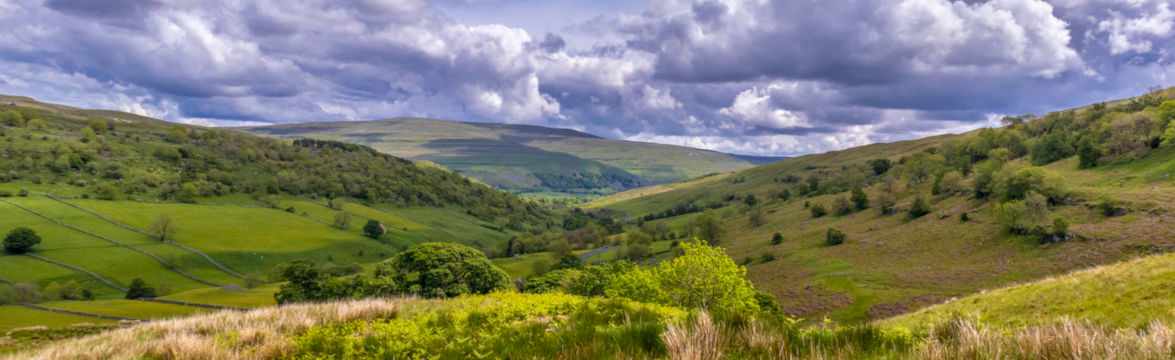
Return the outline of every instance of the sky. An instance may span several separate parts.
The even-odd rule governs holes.
[[[1175,0],[1002,0],[980,1],[914,0],[651,0],[647,1],[493,0],[222,0],[0,0],[0,92],[79,107],[120,110],[180,122],[212,127],[319,121],[365,120],[405,116],[566,127],[608,138],[674,144],[750,155],[798,155],[995,126],[1002,115],[1037,114],[1140,94],[1175,81]]]

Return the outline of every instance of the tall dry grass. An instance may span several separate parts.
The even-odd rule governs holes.
[[[142,324],[83,338],[64,341],[30,352],[9,355],[6,359],[76,359],[80,360],[151,358],[185,360],[237,359],[277,359],[293,352],[293,345],[289,339],[289,334],[304,331],[312,327],[330,323],[390,317],[409,307],[424,306],[427,301],[412,299],[379,299],[317,304],[303,304],[269,308],[245,312],[225,311],[203,316]]]
[[[740,358],[803,359],[823,360],[860,359],[958,360],[962,359],[1055,360],[1175,360],[1175,332],[1167,325],[1156,323],[1143,330],[1114,329],[1071,320],[1013,331],[984,328],[969,320],[955,319],[941,325],[909,347],[900,346],[901,341],[859,336],[862,332],[821,329],[786,329],[772,328],[755,323],[739,327],[729,327],[715,323],[703,312],[692,323],[670,324],[663,336],[671,359],[696,360],[718,359],[727,356]]]

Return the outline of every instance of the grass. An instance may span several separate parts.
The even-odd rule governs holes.
[[[365,300],[272,307],[246,313],[220,312],[173,320],[141,324],[77,339],[64,340],[14,354],[11,358],[65,359],[152,358],[187,359],[229,358],[236,359],[285,359],[468,358],[566,358],[589,359],[640,358],[703,359],[1088,359],[1169,359],[1175,355],[1175,331],[1158,321],[1141,330],[1122,331],[1069,320],[1010,331],[989,328],[966,320],[950,319],[923,333],[876,325],[803,327],[764,319],[746,319],[735,322],[711,319],[705,312],[691,312],[617,299],[587,298],[558,294],[523,294],[499,293],[446,300],[398,299]]]
[[[76,315],[56,313],[47,311],[32,309],[20,306],[12,305],[0,306],[0,314],[3,314],[4,321],[0,321],[0,333],[6,332],[13,329],[36,326],[55,327],[65,327],[73,325],[90,323],[93,324],[106,324],[115,323],[116,321]]]
[[[111,217],[120,222],[145,230],[157,214],[169,214],[181,229],[174,240],[205,252],[229,268],[240,273],[265,273],[276,264],[297,259],[303,259],[340,264],[377,261],[381,252],[386,256],[394,251],[370,239],[295,215],[278,210],[255,207],[223,206],[165,203],[149,203],[128,201],[75,200],[71,202]]]
[[[111,316],[139,319],[150,319],[154,320],[174,318],[213,311],[205,308],[132,300],[116,300],[72,301],[61,301],[47,302],[39,305],[49,308]]]
[[[253,308],[277,305],[273,297],[279,287],[275,284],[267,284],[250,289],[232,290],[221,288],[208,288],[193,290],[177,293],[162,297],[159,299],[193,303],[214,305],[243,308]]]
[[[1175,287],[1175,254],[1165,254],[1085,270],[970,296],[883,321],[882,324],[908,327],[915,327],[939,323],[957,316],[972,317],[985,324],[1003,328],[1017,328],[1059,322],[1067,318],[1076,318],[1098,325],[1127,329],[1142,329],[1156,321],[1170,323],[1175,320],[1175,298],[1171,292]]]
[[[862,323],[895,316],[949,299],[1089,267],[1119,261],[1171,247],[1166,240],[1174,227],[1165,215],[1175,210],[1175,149],[1162,149],[1131,163],[1078,171],[1076,157],[1049,164],[1046,168],[1060,175],[1077,205],[1054,207],[1052,216],[1068,219],[1071,231],[1086,239],[1057,244],[1040,244],[1027,236],[1008,235],[990,214],[992,203],[967,196],[929,196],[929,184],[909,190],[898,199],[898,208],[908,208],[916,193],[930,200],[932,214],[912,221],[903,215],[884,215],[875,207],[845,216],[813,218],[804,201],[830,208],[835,198],[846,193],[803,198],[795,196],[789,201],[774,200],[771,193],[794,186],[775,181],[791,174],[802,179],[854,166],[879,156],[894,160],[953,139],[953,134],[912,141],[872,145],[824,154],[804,156],[726,174],[612,195],[589,203],[588,207],[605,207],[639,217],[691,201],[697,204],[721,203],[723,207],[714,211],[723,217],[727,232],[720,243],[736,261],[749,257],[748,277],[759,289],[774,294],[788,313],[816,319],[826,317],[842,323]],[[738,201],[725,202],[725,196],[755,194],[764,212],[765,224],[753,227],[748,220],[747,206]],[[1103,197],[1110,197],[1135,212],[1123,217],[1106,218],[1089,207]],[[682,234],[695,214],[656,220],[668,224],[672,230]],[[847,243],[833,247],[825,246],[825,234],[832,227],[848,234]],[[876,184],[864,190],[875,201],[882,192]],[[782,233],[786,239],[781,245],[769,245],[773,233]],[[765,252],[775,254],[776,261],[758,261]],[[972,221],[959,222],[961,212],[967,212]]]

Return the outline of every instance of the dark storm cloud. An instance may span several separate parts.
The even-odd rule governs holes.
[[[0,0],[0,90],[83,106],[114,108],[179,121],[212,125],[365,119],[396,116],[419,116],[571,127],[608,137],[663,142],[753,154],[797,154],[990,126],[1002,114],[1035,113],[1136,94],[1153,85],[1169,84],[1175,40],[1173,0],[993,0],[989,1],[905,0],[858,1],[650,0],[641,13],[601,14],[591,21],[530,33],[508,23],[462,24],[444,13],[468,3],[462,0],[435,3],[422,0],[169,1]]]

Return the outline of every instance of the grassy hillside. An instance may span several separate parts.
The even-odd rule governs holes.
[[[890,317],[952,298],[1143,255],[1175,249],[1170,218],[1175,197],[1175,147],[1159,144],[1160,129],[1170,128],[1171,118],[1160,101],[1175,98],[1171,89],[1131,100],[1055,113],[1037,118],[1013,118],[1008,127],[885,144],[877,144],[822,154],[804,156],[687,182],[632,190],[588,203],[588,207],[612,209],[652,224],[664,224],[677,233],[704,237],[698,222],[702,209],[711,209],[726,230],[717,243],[727,247],[731,256],[749,267],[748,277],[760,288],[775,295],[788,313],[855,323]],[[1026,200],[1010,190],[1036,187],[1027,193],[1049,193],[1044,209],[1022,216],[1001,217],[1006,206],[1023,206]],[[863,210],[854,209],[849,200],[853,187],[861,187],[870,204]],[[1058,218],[1067,223],[1066,236],[1044,238]],[[829,228],[847,234],[844,244],[830,246],[827,241]],[[908,214],[919,197],[928,205],[927,214],[912,217]],[[878,172],[870,161],[885,159],[891,165]],[[835,213],[840,198],[848,205],[842,216]],[[812,207],[823,207],[828,215],[815,217]],[[784,238],[778,245],[771,242],[776,232]],[[1007,219],[1029,219],[1013,224]]]
[[[953,317],[971,317],[984,324],[1005,328],[1017,328],[1056,322],[1069,318],[1117,328],[1142,329],[1156,321],[1171,323],[1175,316],[1171,309],[1175,308],[1175,255],[1165,254],[1084,270],[953,300],[909,314],[882,321],[886,325],[913,327],[941,323]]]
[[[56,327],[82,323],[111,323],[110,317],[154,320],[209,311],[203,305],[252,308],[274,304],[275,284],[266,284],[277,265],[297,260],[310,260],[330,269],[368,269],[409,246],[425,242],[458,242],[494,253],[521,230],[547,228],[552,216],[534,203],[433,166],[422,166],[357,145],[322,141],[303,141],[290,144],[232,131],[179,125],[124,113],[77,109],[18,97],[0,96],[0,197],[0,237],[21,226],[32,230],[42,239],[29,254],[0,253],[0,304],[13,311],[0,312],[5,329],[38,325]],[[158,304],[123,299],[134,281],[141,280],[162,299],[192,303],[197,305]],[[178,229],[161,241],[154,224],[165,217]],[[373,239],[363,228],[372,220],[385,232]]]
[[[308,123],[246,128],[241,129],[256,134],[288,139],[312,138],[334,140],[367,145],[385,153],[416,160],[428,160],[496,187],[520,193],[556,193],[576,195],[605,194],[646,185],[678,181],[706,174],[736,169],[778,159],[755,157],[742,157],[710,151],[656,144],[610,140],[566,129],[556,129],[533,126],[481,123],[470,123],[418,118],[398,118],[385,120],[352,122]]]

